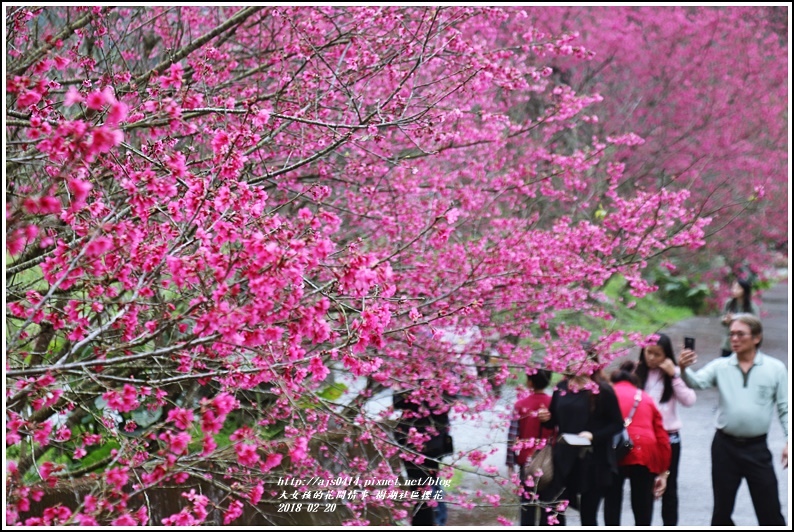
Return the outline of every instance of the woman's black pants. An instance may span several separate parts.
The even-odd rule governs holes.
[[[656,475],[649,471],[647,467],[640,465],[619,466],[619,473],[611,486],[606,491],[604,506],[604,521],[606,526],[620,526],[622,508],[624,479],[628,478],[630,482],[631,504],[635,521],[634,526],[650,526],[652,518],[654,499],[653,489]]]

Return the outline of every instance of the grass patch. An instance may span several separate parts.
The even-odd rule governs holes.
[[[336,401],[348,390],[348,386],[342,383],[333,383],[326,387],[317,394],[320,398],[330,401]]]
[[[607,308],[615,319],[609,322],[602,320],[594,320],[594,324],[598,329],[607,327],[646,334],[652,334],[677,322],[695,316],[694,312],[690,308],[670,305],[661,300],[657,293],[651,293],[642,298],[636,298],[629,293],[629,288],[625,280],[621,277],[616,276],[608,282],[604,289],[604,293],[608,298]]]
[[[452,478],[450,479],[450,483],[448,487],[445,487],[445,491],[452,492],[460,487],[464,480],[464,476],[470,473],[476,472],[475,468],[462,464],[456,464]]]

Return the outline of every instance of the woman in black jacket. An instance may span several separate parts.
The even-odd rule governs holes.
[[[623,429],[623,419],[615,393],[598,370],[592,376],[578,375],[562,381],[556,387],[548,410],[539,411],[538,417],[548,428],[557,428],[559,434],[575,434],[590,441],[590,445],[580,446],[568,445],[561,441],[554,447],[554,473],[552,483],[541,494],[540,500],[568,500],[573,507],[579,509],[582,526],[596,526],[598,508],[617,471],[616,460],[611,446],[613,436]],[[566,520],[563,512],[556,517],[561,525],[565,525]],[[577,505],[577,494],[580,498]]]
[[[409,392],[403,391],[393,393],[393,408],[404,411],[395,429],[395,439],[400,445],[418,452],[427,457],[419,464],[409,459],[404,461],[407,477],[414,481],[419,481],[419,486],[428,486],[428,479],[434,479],[438,477],[440,465],[438,459],[453,452],[451,436],[450,435],[449,404],[444,402],[434,407],[424,400],[412,398]],[[429,526],[444,525],[446,520],[446,506],[442,499],[434,509],[423,501],[416,501],[410,522],[414,526]],[[414,449],[406,440],[411,428],[421,433],[432,435],[424,444],[421,449]],[[444,400],[450,400],[450,396],[444,396]],[[436,489],[439,484],[431,483]]]

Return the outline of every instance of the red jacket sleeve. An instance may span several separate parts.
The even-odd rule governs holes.
[[[671,451],[671,447],[668,434],[664,428],[661,414],[658,409],[653,407],[653,427],[656,439],[656,450],[649,465],[649,470],[657,475],[665,471],[669,470],[672,455]]]

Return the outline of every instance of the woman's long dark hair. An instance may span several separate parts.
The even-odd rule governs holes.
[[[643,348],[640,353],[638,363],[635,372],[639,380],[639,386],[644,389],[646,384],[649,370],[645,356],[645,349]],[[658,333],[657,345],[662,348],[666,358],[671,359],[675,365],[678,365],[675,358],[671,340],[666,334]],[[673,395],[673,391],[672,378],[663,371],[663,376],[664,390],[659,403],[665,403],[669,401]]]
[[[737,279],[737,283],[743,288],[743,303],[741,312],[752,313],[752,306],[751,302],[752,296],[752,286],[746,279]],[[728,310],[732,313],[739,312],[738,306],[738,302],[736,298],[732,298],[730,301]]]

